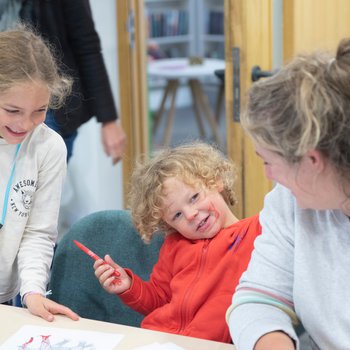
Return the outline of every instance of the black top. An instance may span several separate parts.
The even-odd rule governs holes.
[[[55,112],[55,118],[60,127],[62,136],[70,134],[94,115],[100,123],[117,120],[117,113],[108,77],[101,50],[100,39],[94,27],[89,0],[25,0],[22,13],[23,17],[27,17],[25,13],[26,2],[32,12],[32,22],[41,35],[54,45],[59,59],[62,63],[61,68],[64,72],[74,78],[73,91],[67,100],[64,107]]]

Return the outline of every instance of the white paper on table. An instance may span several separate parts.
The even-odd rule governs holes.
[[[162,349],[165,350],[165,349],[168,350],[186,350],[186,349],[179,346],[173,343],[167,342],[169,343],[162,344]]]
[[[154,343],[147,345],[135,348],[132,350],[185,350],[185,349],[173,343],[168,342],[168,343],[161,344],[159,343]]]
[[[132,349],[135,350],[162,350],[162,347],[160,343],[153,343],[151,344],[145,345],[140,347],[134,348]]]
[[[8,350],[12,349],[19,350],[63,350],[67,349],[72,350],[112,350],[118,345],[124,336],[121,334],[70,329],[40,326],[31,326],[27,325],[22,327],[13,335],[0,346],[0,350]]]

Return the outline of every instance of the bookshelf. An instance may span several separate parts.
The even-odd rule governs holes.
[[[224,58],[224,0],[145,0],[145,11],[147,19],[148,29],[148,44],[155,43],[166,57],[183,57],[196,56],[216,58]]]
[[[195,54],[194,47],[190,44],[194,41],[195,25],[192,14],[194,10],[194,0],[145,0],[145,11],[147,19],[148,31],[148,44],[155,43],[166,57],[184,57]]]
[[[224,0],[197,0],[201,5],[198,6],[199,19],[197,27],[198,49],[198,55],[204,57],[224,59]]]
[[[224,33],[223,29],[224,21],[224,0],[144,0],[146,21],[148,32],[148,49],[149,55],[156,59],[159,58],[171,58],[197,56],[224,59]],[[165,84],[165,80],[161,78],[148,78],[148,84],[150,91],[150,97],[149,101],[151,111],[155,110],[159,104]],[[177,106],[186,106],[191,104],[191,99],[187,86],[181,86],[178,93],[177,102]]]

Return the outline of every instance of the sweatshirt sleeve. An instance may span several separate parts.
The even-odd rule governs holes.
[[[264,208],[259,216],[262,227],[262,235],[257,238],[251,260],[247,270],[242,276],[233,298],[232,303],[227,312],[227,319],[234,344],[241,350],[252,350],[256,342],[262,335],[274,331],[282,331],[289,335],[297,344],[297,337],[292,324],[298,322],[294,309],[293,298],[293,288],[294,240],[294,200],[289,190],[277,185],[265,198]]]
[[[46,290],[53,254],[54,247],[57,236],[57,223],[60,204],[61,194],[63,183],[66,172],[66,147],[61,137],[53,131],[49,130],[51,136],[40,145],[37,158],[38,166],[38,175],[37,188],[33,197],[33,201],[29,217],[25,227],[18,254],[18,266],[21,283],[20,293],[22,297],[27,292],[34,291],[44,294]]]

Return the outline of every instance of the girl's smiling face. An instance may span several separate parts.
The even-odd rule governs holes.
[[[188,185],[176,178],[170,178],[164,181],[164,198],[163,203],[164,213],[162,219],[170,226],[185,237],[192,240],[199,239],[206,239],[214,237],[221,229],[230,225],[237,221],[220,193],[220,189],[216,190],[209,190],[205,188],[196,188]]]
[[[10,144],[16,144],[21,143],[30,132],[38,125],[44,122],[49,102],[50,94],[47,86],[40,82],[36,81],[29,81],[16,85],[0,94],[0,136],[6,140]]]

